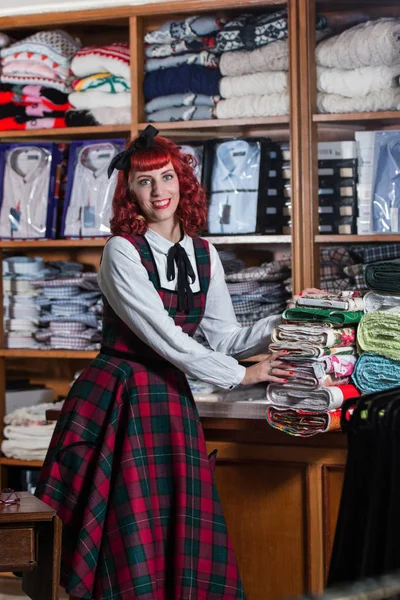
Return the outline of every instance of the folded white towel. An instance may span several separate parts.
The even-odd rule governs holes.
[[[288,73],[284,71],[278,71],[274,72],[267,72],[250,74],[232,77],[223,77],[220,81],[220,93],[223,98],[241,97],[250,94],[261,95],[277,93],[281,93],[288,90]]]
[[[400,18],[383,18],[373,21],[369,21],[358,25],[346,30],[340,34],[322,41],[316,46],[316,60],[318,65],[333,68],[351,69],[366,66],[380,66],[384,65],[391,66],[400,62]]]
[[[333,94],[337,94],[347,97],[352,97],[363,96],[381,90],[399,87],[398,78],[400,74],[400,63],[393,66],[377,66],[362,67],[350,70],[333,68],[317,67],[317,91]]]
[[[13,411],[4,417],[4,423],[7,425],[19,426],[37,424],[46,420],[46,411],[53,408],[60,409],[63,405],[64,401],[60,402],[54,403],[42,403],[28,407],[20,408]]]
[[[364,112],[392,111],[400,110],[400,88],[392,88],[390,89],[373,92],[364,96],[360,96],[349,98],[336,94],[317,93],[317,104],[318,112],[323,113],[341,113]]]
[[[32,448],[30,444],[22,441],[15,442],[11,440],[4,440],[1,445],[1,451],[5,456],[9,458],[13,458],[21,460],[43,460],[46,456],[49,444],[45,445],[43,443],[43,447],[39,448]]]
[[[276,93],[278,94],[254,95],[250,95],[222,100],[217,103],[215,111],[216,117],[221,119],[226,118],[255,117],[288,115],[289,111],[289,93]]]
[[[32,447],[43,447],[43,442],[49,442],[53,434],[56,423],[52,423],[47,425],[17,426],[19,425],[14,426],[10,425],[4,428],[4,434],[5,438],[16,441],[25,441],[32,444]]]
[[[263,46],[252,51],[239,51],[225,52],[221,55],[220,64],[220,70],[223,76],[238,76],[246,74],[269,71],[288,71],[289,66],[288,49],[288,40],[278,40],[265,46]]]

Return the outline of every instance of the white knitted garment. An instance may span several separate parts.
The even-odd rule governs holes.
[[[288,44],[288,40],[278,40],[267,45],[256,49],[252,51],[238,51],[226,52],[221,55],[220,62],[220,70],[223,76],[238,76],[246,74],[269,71],[287,71],[289,67]]]
[[[284,92],[288,90],[288,73],[283,71],[275,72],[256,73],[233,77],[223,77],[220,81],[220,93],[223,98],[239,97],[251,94],[263,95],[267,94],[280,93]]]
[[[69,101],[76,109],[94,109],[102,107],[115,108],[129,107],[131,103],[131,94],[128,92],[121,92],[113,94],[107,92],[95,91],[87,91],[83,92],[72,92],[69,96]]]
[[[384,65],[391,66],[400,62],[400,19],[394,18],[384,18],[374,21],[369,21],[358,25],[346,30],[340,34],[322,41],[316,46],[316,60],[318,65],[333,68],[351,69],[366,66],[379,66]]]
[[[257,95],[250,95],[222,100],[217,103],[215,111],[216,117],[221,119],[228,118],[255,117],[288,115],[289,111],[289,93]]]
[[[317,108],[319,113],[341,113],[364,112],[392,111],[400,110],[400,88],[392,88],[390,89],[373,92],[364,96],[360,96],[349,98],[336,94],[317,93]]]
[[[398,78],[400,74],[400,63],[391,67],[387,66],[373,66],[347,70],[341,69],[321,67],[317,67],[317,89],[319,91],[331,94],[338,94],[349,98],[366,95],[373,92],[398,87]]]

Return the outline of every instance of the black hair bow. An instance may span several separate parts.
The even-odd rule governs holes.
[[[194,302],[192,290],[191,291],[189,280],[190,278],[192,285],[196,278],[196,277],[189,259],[185,250],[179,243],[175,243],[170,249],[167,256],[167,277],[168,281],[172,281],[175,277],[175,262],[177,266],[177,273],[178,311],[184,310],[187,298],[188,309],[191,310],[194,308]]]
[[[134,142],[125,150],[117,154],[112,160],[108,168],[108,177],[110,178],[114,169],[121,170],[129,170],[130,166],[130,157],[135,151],[153,147],[156,145],[154,139],[160,131],[151,125],[148,125],[144,131],[140,135],[135,142]]]

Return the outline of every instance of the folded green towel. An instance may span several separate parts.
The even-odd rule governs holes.
[[[400,386],[400,361],[393,360],[377,354],[363,353],[358,360],[352,378],[355,384],[362,392],[367,393],[382,391],[393,387]]]
[[[363,315],[363,311],[345,311],[325,309],[304,308],[296,307],[285,310],[282,316],[283,320],[298,322],[312,322],[327,323],[339,326],[355,323],[353,324],[359,323]]]
[[[373,290],[385,292],[400,292],[400,259],[389,261],[382,261],[365,265],[364,277],[366,285]]]
[[[372,353],[381,355],[396,360],[400,360],[400,312],[380,311],[365,314],[362,318],[357,331],[357,342],[361,350]]]

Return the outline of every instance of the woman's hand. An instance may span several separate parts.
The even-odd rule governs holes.
[[[254,385],[258,383],[264,382],[282,384],[288,381],[289,377],[293,376],[293,365],[288,364],[278,359],[287,352],[283,350],[270,355],[265,359],[250,367],[246,368],[246,373],[240,385]]]

